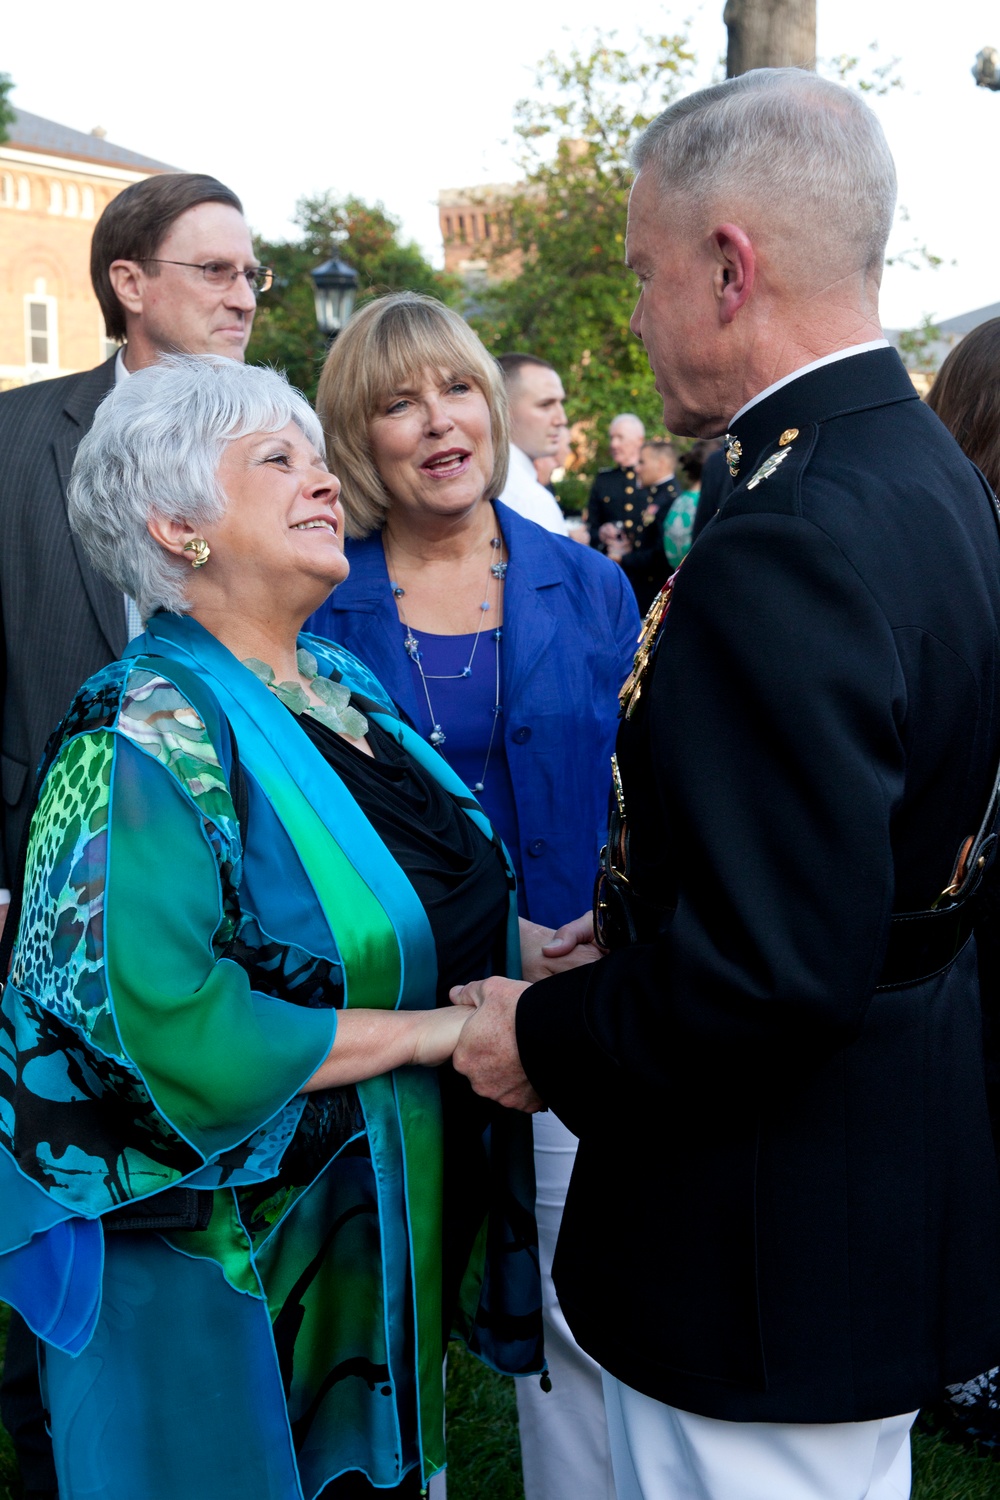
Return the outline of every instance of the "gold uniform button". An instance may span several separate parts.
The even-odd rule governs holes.
[[[633,493],[633,486],[626,486],[625,493],[629,495]]]
[[[799,434],[799,429],[795,428],[789,428],[782,433],[779,439],[779,447],[784,448],[793,441]]]
[[[624,508],[627,512],[633,510],[633,502],[626,502]]]

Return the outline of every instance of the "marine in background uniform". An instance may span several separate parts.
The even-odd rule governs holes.
[[[600,528],[606,521],[621,526],[625,537],[632,541],[642,528],[642,517],[648,498],[641,486],[634,466],[623,467],[616,465],[598,471],[588,500],[588,523],[592,546],[602,551],[606,550],[599,536]]]
[[[673,569],[668,559],[664,544],[664,526],[672,506],[679,496],[681,490],[673,473],[650,482],[650,472],[647,467],[641,476],[647,481],[642,490],[643,506],[638,523],[632,536],[632,551],[621,558],[621,565],[635,593],[640,614],[644,615]],[[668,443],[644,443],[639,466],[640,472],[649,461],[655,474],[664,467],[661,454],[673,459],[673,449]]]

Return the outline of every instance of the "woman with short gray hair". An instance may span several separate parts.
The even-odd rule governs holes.
[[[176,357],[132,376],[109,396],[80,447],[70,492],[70,520],[95,564],[140,606],[147,632],[81,688],[47,752],[27,858],[2,1026],[12,1074],[0,1113],[0,1296],[16,1305],[41,1340],[61,1500],[294,1500],[416,1493],[443,1464],[442,1335],[454,1325],[493,1366],[518,1374],[540,1369],[539,1284],[531,1236],[531,1121],[463,1096],[444,1124],[436,1067],[449,1059],[468,1011],[446,1003],[452,984],[520,962],[509,865],[486,819],[445,764],[403,723],[373,675],[345,650],[300,632],[303,621],[346,575],[338,481],[327,469],[316,417],[279,374],[230,361]]]

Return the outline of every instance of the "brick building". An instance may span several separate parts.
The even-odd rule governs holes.
[[[5,141],[0,142],[0,389],[93,367],[111,352],[100,310],[90,284],[89,253],[94,224],[108,202],[130,183],[172,168],[106,141],[101,131],[85,134],[18,109]]]
[[[504,253],[500,244],[507,201],[516,193],[525,191],[523,184],[493,184],[467,188],[442,189],[438,200],[439,224],[444,248],[445,270],[471,280],[483,278],[494,280],[516,275],[520,267],[520,251]]]

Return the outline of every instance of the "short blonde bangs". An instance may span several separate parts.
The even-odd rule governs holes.
[[[351,318],[331,348],[324,365],[317,392],[317,410],[326,434],[328,465],[341,482],[347,535],[361,539],[383,526],[392,501],[374,464],[369,437],[370,422],[394,391],[413,385],[426,369],[446,371],[449,377],[467,379],[483,392],[490,412],[494,462],[486,497],[495,500],[505,486],[509,457],[509,423],[506,391],[502,371],[468,324],[459,315],[434,298],[404,291],[373,300]]]

